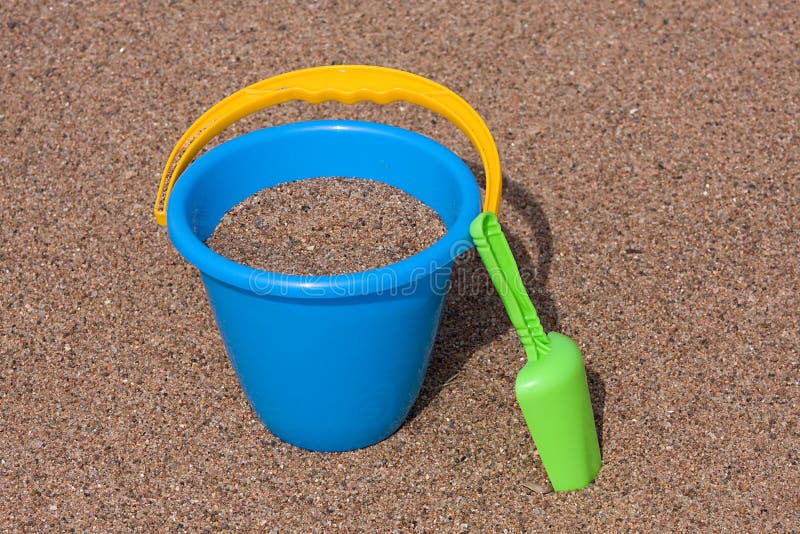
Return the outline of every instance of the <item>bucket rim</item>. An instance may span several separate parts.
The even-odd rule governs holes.
[[[480,195],[474,175],[467,165],[452,151],[435,140],[421,134],[398,127],[380,123],[348,120],[313,120],[272,126],[247,133],[229,140],[209,150],[192,163],[177,182],[168,205],[167,228],[169,237],[176,250],[205,276],[210,276],[221,282],[255,294],[304,299],[339,298],[391,293],[415,283],[449,266],[455,258],[474,246],[469,233],[469,225],[480,210]],[[218,160],[232,155],[245,145],[267,141],[276,136],[309,134],[321,130],[385,136],[425,152],[433,158],[440,160],[452,175],[462,201],[456,218],[441,238],[427,248],[398,262],[363,271],[330,275],[295,275],[257,269],[234,261],[213,251],[194,232],[186,215],[186,204],[190,193],[209,166]],[[445,279],[432,281],[434,290],[446,292],[449,276],[449,268]],[[381,177],[368,177],[379,182]]]

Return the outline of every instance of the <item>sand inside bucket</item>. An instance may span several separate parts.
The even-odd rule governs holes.
[[[206,243],[214,251],[232,260],[259,269],[298,275],[325,275],[357,272],[395,263],[421,251],[440,239],[447,230],[435,211],[399,189],[377,181],[335,177],[308,179],[281,184],[258,192],[232,208],[223,218]]]

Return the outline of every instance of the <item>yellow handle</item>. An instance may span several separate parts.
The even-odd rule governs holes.
[[[177,179],[196,155],[215,135],[243,117],[265,108],[294,100],[318,103],[332,100],[347,104],[365,101],[381,104],[404,101],[424,107],[441,115],[457,126],[470,140],[483,161],[486,178],[486,193],[483,210],[497,213],[502,189],[502,179],[498,152],[491,133],[479,115],[465,100],[444,86],[420,76],[403,71],[382,67],[358,65],[338,65],[298,70],[266,79],[233,93],[209,109],[189,127],[172,150],[162,175],[154,208],[155,219],[163,227],[166,223],[166,209],[169,195]]]

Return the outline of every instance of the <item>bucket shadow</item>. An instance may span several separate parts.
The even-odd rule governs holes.
[[[477,252],[473,249],[457,259],[453,270],[452,285],[446,300],[439,331],[434,347],[429,368],[419,396],[408,417],[409,422],[420,414],[457,375],[472,355],[480,348],[497,339],[511,328],[509,319]],[[503,202],[510,204],[525,218],[525,222],[533,232],[537,249],[537,260],[535,264],[531,255],[509,225],[504,227],[504,232],[516,259],[524,283],[538,312],[545,331],[558,330],[558,312],[555,302],[546,288],[553,252],[553,240],[549,223],[539,203],[528,190],[504,175]],[[475,176],[482,176],[482,169],[475,165],[470,165]]]

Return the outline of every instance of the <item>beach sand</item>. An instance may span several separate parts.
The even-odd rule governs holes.
[[[227,212],[206,242],[207,246],[216,252],[239,263],[258,269],[287,274],[316,276],[353,273],[385,266],[401,261],[429,247],[445,234],[444,224],[435,211],[402,190],[374,180],[331,177],[317,177],[282,184],[264,189],[241,202]]]
[[[11,530],[99,530],[258,529],[280,531],[522,532],[527,531],[799,531],[800,359],[800,8],[796,2],[463,2],[248,2],[199,4],[179,1],[34,3],[11,0],[0,7],[0,282],[3,313],[0,343],[0,528]],[[371,448],[340,454],[311,453],[282,443],[263,427],[247,404],[223,347],[196,270],[179,256],[151,214],[162,166],[183,131],[208,107],[243,86],[295,68],[342,63],[378,64],[416,72],[453,88],[480,112],[497,140],[505,181],[500,216],[546,329],[568,334],[583,349],[602,443],[603,468],[591,487],[568,494],[531,492],[523,483],[546,485],[546,476],[514,398],[514,380],[525,355],[475,252],[459,261],[422,394],[399,432]],[[432,113],[398,102],[391,105],[288,104],[258,113],[227,130],[221,140],[261,127],[311,118],[353,118],[390,123],[429,135],[456,151],[483,181],[479,157],[457,129]]]

